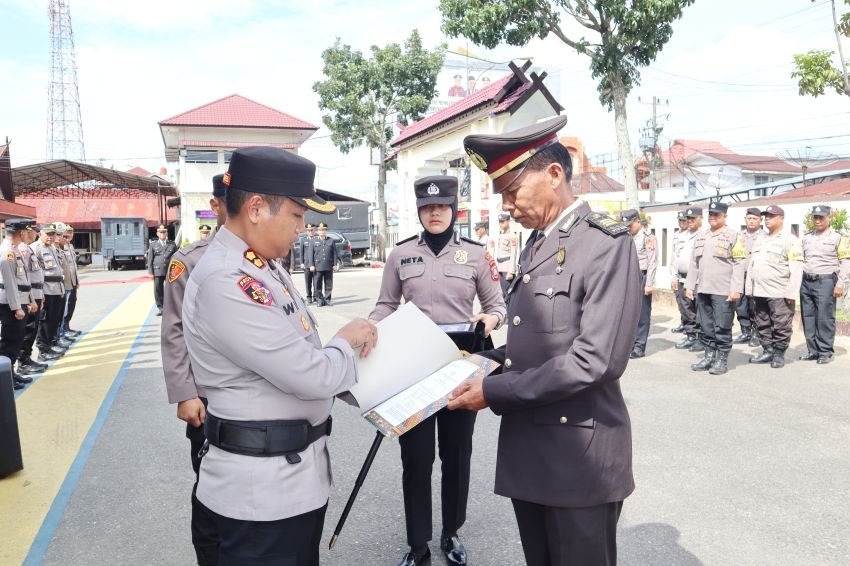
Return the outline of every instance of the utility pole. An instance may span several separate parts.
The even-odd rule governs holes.
[[[669,99],[662,100],[654,95],[651,102],[652,108],[652,118],[646,122],[646,127],[641,130],[641,150],[647,160],[650,170],[649,195],[650,204],[654,204],[656,199],[655,194],[658,187],[658,181],[656,171],[658,163],[658,139],[663,129],[663,125],[659,124],[658,106],[669,106]],[[669,120],[670,114],[660,117],[662,119]],[[639,96],[638,103],[651,104],[648,102],[642,102]]]

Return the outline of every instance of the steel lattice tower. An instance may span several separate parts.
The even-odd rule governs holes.
[[[51,47],[50,58],[50,73],[48,90],[47,143],[48,159],[66,159],[80,161],[85,161],[84,139],[81,114],[74,41],[69,4],[69,0],[49,0],[50,36]]]

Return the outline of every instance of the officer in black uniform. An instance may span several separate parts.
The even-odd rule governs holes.
[[[327,225],[321,221],[318,225],[318,238],[315,239],[311,248],[309,264],[310,270],[314,272],[314,297],[319,306],[330,306],[333,287],[333,273],[336,269],[338,254],[334,240],[327,237]]]
[[[314,227],[312,224],[306,224],[306,236],[300,240],[301,264],[301,268],[304,272],[305,286],[308,303],[314,303],[313,291],[314,271],[308,268],[308,259],[311,255],[314,242],[315,242]]]
[[[157,230],[157,240],[150,243],[147,253],[147,264],[149,273],[154,276],[154,292],[156,305],[158,310],[157,316],[162,316],[163,302],[163,293],[164,283],[168,273],[168,268],[171,257],[178,249],[175,243],[168,239],[168,231],[166,225],[160,225]]]

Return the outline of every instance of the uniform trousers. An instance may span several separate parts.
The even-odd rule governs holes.
[[[23,319],[18,320],[8,304],[0,304],[0,356],[5,356],[9,358],[14,373],[14,363],[18,358],[24,339],[26,320],[26,315]],[[22,309],[26,313],[28,309],[26,305],[22,305]]]
[[[701,342],[708,349],[728,353],[732,347],[732,329],[735,303],[727,301],[727,295],[719,295],[703,293],[698,293],[696,300],[702,331]]]
[[[507,299],[507,291],[510,286],[511,282],[507,280],[508,272],[500,272],[500,285],[504,300]]]
[[[326,271],[316,271],[314,278],[314,299],[320,303],[331,301],[331,296],[333,288],[333,270],[328,270]]]
[[[64,335],[65,331],[69,329],[71,320],[75,311],[75,308],[77,300],[77,289],[75,288],[66,292],[66,306],[61,330],[61,334]]]
[[[636,338],[634,345],[634,350],[638,350],[644,352],[646,348],[651,322],[652,300],[652,294],[642,294],[642,300],[641,309]],[[646,270],[641,270],[641,290],[643,291],[646,287]]]
[[[45,296],[38,329],[37,342],[40,349],[44,350],[55,344],[59,337],[59,329],[64,312],[64,294],[60,295],[55,295],[45,294]]]
[[[25,324],[24,337],[19,356],[19,361],[31,360],[34,346],[39,327],[41,313],[44,307],[44,299],[34,299],[38,307],[38,311],[34,313],[29,313],[25,320]]]
[[[684,281],[686,274],[680,274],[679,284],[675,293],[678,308],[680,312],[685,334],[695,335],[700,333],[700,326],[698,320],[697,308],[695,299],[687,299]]]
[[[472,441],[476,411],[442,409],[399,438],[403,470],[402,480],[408,545],[414,548],[421,547],[433,538],[432,525],[432,495],[431,478],[435,454],[435,428],[437,428],[437,440],[441,462],[442,476],[441,494],[443,533],[454,536],[465,522],[469,488]]]
[[[313,288],[314,272],[310,271],[309,267],[305,267],[304,272],[305,285],[306,293],[308,300],[312,299],[314,290]]]
[[[155,301],[157,308],[161,310],[163,306],[164,286],[165,276],[154,276],[154,295]]]
[[[804,276],[801,287],[801,313],[804,333],[809,352],[824,356],[833,354],[835,331],[836,299],[833,294],[838,275],[832,274],[818,277],[808,275]]]
[[[793,302],[789,305],[785,298],[775,298],[755,297],[755,320],[762,346],[766,348],[771,346],[775,349],[783,351],[788,348],[793,330],[792,324],[795,309]]]
[[[192,507],[191,516],[191,527],[192,541],[199,566],[218,566],[218,552],[219,538],[215,520],[210,514],[209,510],[200,503],[196,496],[200,467],[202,459],[199,455],[206,439],[204,425],[196,428],[187,422],[186,429],[186,436],[190,441],[190,458],[196,478],[192,489],[191,502]],[[208,399],[200,398],[206,408]]]
[[[553,507],[512,499],[527,566],[613,566],[617,564],[616,529],[623,502],[612,502],[590,507],[574,508]]]
[[[218,566],[319,566],[319,551],[327,503],[318,509],[296,516],[274,521],[251,521],[234,519],[222,516],[204,507],[212,518],[220,535]]]
[[[742,294],[736,305],[736,314],[741,330],[741,332],[745,334],[753,329],[754,307],[753,299],[745,294]],[[744,277],[746,278],[746,273]]]

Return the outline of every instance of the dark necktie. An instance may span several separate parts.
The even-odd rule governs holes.
[[[545,239],[545,234],[543,231],[539,231],[536,236],[536,239],[533,245],[531,255],[531,259],[533,259],[535,255],[539,250],[542,246]]]

